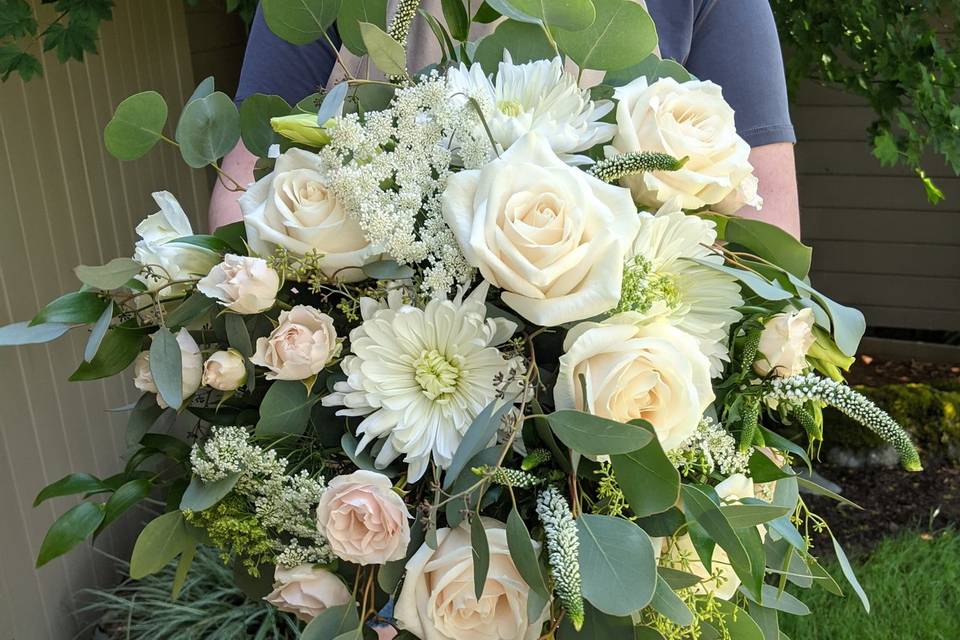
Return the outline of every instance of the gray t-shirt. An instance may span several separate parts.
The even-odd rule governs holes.
[[[645,0],[658,29],[662,56],[679,62],[700,79],[711,80],[722,87],[724,96],[735,110],[738,133],[753,147],[780,142],[796,142],[787,102],[782,56],[774,21],[768,0]],[[238,101],[254,93],[278,94],[292,104],[325,85],[334,64],[334,57],[325,43],[319,42],[301,46],[291,45],[271,33],[258,9],[251,30],[243,65],[237,97]]]

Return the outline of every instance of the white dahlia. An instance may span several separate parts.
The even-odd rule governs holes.
[[[683,214],[675,200],[666,204],[654,215],[641,211],[641,224],[625,274],[620,310],[639,312],[645,319],[664,318],[696,338],[703,353],[710,359],[712,377],[722,373],[723,363],[729,360],[728,339],[731,325],[742,316],[736,308],[743,304],[738,283],[732,278],[712,268],[696,263],[692,259],[722,264],[723,258],[709,248],[716,240],[715,223],[697,216]]]
[[[374,462],[381,469],[401,455],[409,466],[408,477],[412,482],[422,477],[431,458],[442,468],[448,467],[465,433],[474,419],[498,394],[498,383],[510,381],[511,367],[519,372],[519,365],[506,357],[496,348],[513,334],[517,325],[503,319],[487,319],[484,301],[488,286],[478,286],[465,300],[460,294],[453,300],[432,299],[422,309],[403,302],[400,292],[391,292],[385,302],[365,298],[361,300],[362,324],[350,332],[351,352],[340,365],[349,378],[336,384],[333,393],[323,398],[323,406],[344,406],[336,414],[343,416],[366,416],[357,429],[361,436],[358,451],[379,437],[385,440]]]
[[[447,80],[452,97],[475,98],[482,107],[492,137],[502,152],[527,133],[536,132],[545,137],[556,154],[569,164],[587,164],[592,161],[579,153],[612,139],[616,131],[616,126],[598,121],[613,109],[613,102],[605,100],[594,103],[589,90],[579,88],[576,78],[565,72],[561,59],[541,60],[520,64],[514,63],[506,50],[497,74],[493,77],[486,76],[478,63],[468,68],[463,64],[448,71]]]

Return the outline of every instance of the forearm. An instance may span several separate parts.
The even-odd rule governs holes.
[[[793,145],[789,143],[778,143],[752,148],[750,155],[750,160],[759,183],[759,192],[763,200],[763,207],[759,211],[750,207],[743,207],[737,214],[743,217],[758,220],[776,225],[798,238],[800,237],[800,219],[796,171]]]
[[[212,231],[219,227],[241,220],[242,214],[237,201],[243,192],[239,190],[229,181],[218,178],[211,196],[208,215],[209,227]],[[223,158],[222,171],[241,185],[246,186],[254,181],[254,167],[258,158],[246,149],[241,141],[237,143],[236,147]]]

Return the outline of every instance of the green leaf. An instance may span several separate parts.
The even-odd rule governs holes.
[[[536,24],[538,28],[542,25],[542,21],[538,18],[522,12],[513,6],[510,0],[487,0],[485,3],[489,9],[509,19],[525,23]],[[483,7],[477,11],[480,15]],[[495,18],[487,21],[493,22]]]
[[[62,555],[93,534],[104,518],[104,510],[102,505],[84,501],[76,505],[58,518],[47,532],[41,544],[36,563],[36,567],[41,567],[53,559]]]
[[[682,626],[688,626],[692,624],[693,620],[693,614],[684,602],[676,594],[664,578],[658,575],[656,587],[653,598],[650,604],[653,608],[676,624]]]
[[[671,59],[662,59],[655,54],[651,54],[641,62],[626,68],[605,73],[603,83],[615,87],[623,86],[642,76],[647,78],[649,85],[659,79],[669,77],[681,83],[689,81],[694,78],[681,65]]]
[[[112,301],[105,309],[92,328],[90,335],[84,349],[84,360],[88,362],[94,358],[112,321],[114,310]]]
[[[464,497],[450,500],[444,508],[448,526],[453,527],[459,526],[463,521],[467,513],[477,509],[479,497],[479,490],[475,489]],[[467,463],[466,467],[470,468],[497,464],[501,452],[499,447],[490,447],[477,454]],[[460,476],[446,492],[450,495],[456,495],[462,493],[478,482],[476,477],[468,473]]]
[[[750,527],[765,523],[793,512],[793,509],[769,504],[732,504],[720,506],[720,511],[734,529]]]
[[[789,280],[799,291],[807,293],[825,309],[829,315],[833,325],[831,332],[834,337],[836,344],[845,355],[853,357],[856,353],[861,339],[866,329],[864,314],[857,309],[840,304],[817,291],[809,285],[792,274],[788,274]]]
[[[147,433],[141,439],[140,443],[145,447],[154,449],[162,453],[173,460],[183,463],[188,460],[191,451],[191,447],[188,443],[173,435],[158,433]]]
[[[409,560],[421,547],[424,543],[426,533],[423,520],[417,517],[411,525],[410,539],[404,559],[386,562],[382,565],[377,573],[378,586],[387,594],[394,594],[406,569],[406,565]]]
[[[45,487],[38,494],[33,503],[34,508],[50,498],[84,493],[105,491],[107,488],[97,477],[84,473],[72,473]]]
[[[341,5],[341,0],[262,0],[261,5],[265,21],[272,32],[287,42],[298,45],[310,44],[322,38],[327,30],[335,21]],[[347,0],[352,3],[357,0]]]
[[[263,158],[267,157],[270,146],[279,142],[280,137],[272,128],[270,122],[271,118],[285,116],[290,114],[291,108],[282,97],[274,95],[267,95],[258,93],[250,96],[241,103],[239,110],[241,137],[247,150],[259,157]]]
[[[812,249],[802,243],[789,233],[774,225],[760,221],[733,216],[726,220],[724,239],[728,242],[739,245],[755,255],[783,268],[801,279],[807,277],[811,265]]]
[[[466,42],[469,38],[469,30],[470,20],[462,0],[442,0],[441,4],[444,17],[451,34],[457,40]]]
[[[171,600],[177,600],[188,575],[191,566],[196,552],[197,544],[186,545],[180,557],[171,587]]]
[[[821,485],[806,478],[796,477],[798,485],[810,493],[830,498],[836,501],[851,507],[862,510],[863,507]]]
[[[70,377],[69,381],[83,381],[99,379],[109,377],[120,373],[130,365],[140,352],[143,342],[143,330],[120,326],[114,326],[107,332],[96,354],[92,360],[82,363]]]
[[[95,322],[111,302],[96,292],[90,291],[81,291],[63,295],[46,305],[30,322],[31,326],[47,323],[60,324],[89,324]]]
[[[599,515],[584,514],[576,519],[580,546],[579,555],[584,597],[598,609],[611,615],[626,616],[645,607],[652,600],[657,582],[656,563],[653,546],[647,534],[635,524],[625,519]]]
[[[178,329],[192,323],[216,306],[216,301],[207,297],[199,292],[194,292],[190,297],[185,300],[166,316],[166,325],[171,329]]]
[[[661,566],[657,568],[659,577],[666,581],[666,582],[671,589],[678,590],[691,587],[702,581],[699,576],[679,570]]]
[[[213,76],[208,76],[199,83],[185,104],[185,106],[196,100],[204,98],[213,93],[215,89],[215,80]]]
[[[338,31],[342,42],[347,49],[358,56],[364,56],[367,51],[360,32],[359,21],[373,24],[382,29],[386,29],[387,0],[349,0],[341,5],[336,22]]]
[[[118,106],[104,131],[104,141],[108,151],[115,157],[121,160],[134,160],[146,154],[160,139],[167,119],[168,109],[163,97],[155,91],[146,91],[126,98]]]
[[[406,75],[406,52],[403,46],[377,25],[366,22],[358,22],[362,39],[366,47],[371,61],[385,74],[401,76]]]
[[[307,625],[301,633],[300,640],[330,640],[341,634],[349,631],[359,626],[360,622],[356,604],[352,602],[348,604],[331,607],[324,610]]]
[[[142,270],[142,265],[134,260],[122,257],[113,259],[105,265],[95,266],[78,265],[74,270],[77,277],[82,283],[101,290],[108,291],[122,287]]]
[[[212,507],[232,491],[241,474],[237,472],[228,475],[223,479],[213,482],[205,483],[197,476],[193,476],[181,499],[180,508],[183,511],[201,512]]]
[[[762,588],[762,592],[761,605],[766,608],[773,609],[794,615],[801,616],[809,615],[811,613],[807,605],[786,591],[782,591],[774,586],[765,584]]]
[[[531,590],[528,599],[527,613],[530,620],[537,618],[549,600],[550,596],[540,566],[539,560],[527,527],[519,513],[514,506],[507,519],[506,526],[506,534],[509,553],[518,571]]]
[[[482,522],[482,518],[475,513],[471,521],[471,543],[473,563],[473,573],[475,594],[478,601],[482,597],[489,567],[490,553],[486,531]]]
[[[215,92],[205,97],[195,100],[185,107],[180,117],[175,135],[183,159],[191,167],[200,168],[217,161],[233,149],[240,137],[240,117],[236,105],[230,97],[221,92]]]
[[[787,300],[795,296],[794,294],[785,290],[778,284],[773,283],[758,274],[748,271],[698,259],[691,259],[693,262],[722,272],[738,280],[760,297],[770,301],[776,301]]]
[[[557,30],[555,38],[562,52],[566,54],[582,68],[600,70],[613,70],[622,69],[641,62],[654,51],[658,41],[656,29],[650,16],[640,4],[621,0],[594,0],[596,18],[589,27],[578,31]]]
[[[245,357],[249,357],[254,354],[253,347],[250,335],[243,316],[235,313],[228,313],[224,314],[225,326],[229,346],[237,350]]]
[[[514,396],[503,400],[494,400],[481,411],[470,425],[455,453],[450,465],[445,473],[443,487],[446,491],[451,487],[466,467],[467,462],[490,444],[495,436],[503,418],[513,405]]]
[[[747,612],[730,601],[716,600],[717,606],[723,615],[724,624],[731,640],[764,640],[763,632],[757,624],[747,613]],[[706,626],[713,626],[706,623],[702,623]],[[721,634],[720,637],[726,637]]]
[[[130,508],[148,496],[151,486],[149,479],[137,478],[124,483],[113,493],[105,504],[103,520],[97,529],[97,535]]]
[[[14,346],[45,343],[57,339],[72,328],[72,324],[46,323],[38,325],[32,325],[28,322],[24,321],[0,327],[0,346]]]
[[[592,0],[506,0],[509,4],[524,14],[538,19],[552,29],[560,29],[574,31],[580,31],[592,26],[598,17],[598,12]]]
[[[150,371],[158,390],[159,394],[170,407],[176,409],[183,403],[182,376],[182,355],[176,337],[165,327],[160,327],[153,335],[149,359]]]
[[[363,271],[368,277],[380,280],[406,279],[411,278],[415,275],[415,271],[408,265],[401,265],[394,260],[388,259],[370,263],[362,266]]]
[[[509,50],[515,65],[537,60],[553,58],[556,54],[540,26],[511,19],[500,23],[494,32],[480,41],[474,55],[474,61],[480,64],[486,73],[495,73],[498,69],[499,64],[503,59],[503,51]]]
[[[871,610],[870,602],[864,590],[860,584],[856,576],[853,568],[845,552],[840,544],[831,533],[831,539],[836,556],[842,572],[844,576],[859,598],[863,606],[865,611],[869,614]]]
[[[625,454],[611,456],[611,461],[616,479],[635,515],[643,517],[666,511],[676,504],[680,493],[680,476],[673,464],[665,454],[651,426],[647,423],[640,421],[633,421],[648,430],[651,436],[650,442],[641,449]]]
[[[161,515],[148,523],[137,538],[131,556],[129,572],[132,579],[137,580],[161,570],[173,559],[193,544],[193,539],[183,515],[180,511],[172,511]]]
[[[256,426],[256,436],[288,434],[302,434],[306,428],[309,419],[312,406],[320,400],[320,396],[309,396],[306,388],[301,381],[291,381],[279,380],[272,383],[265,396],[260,407],[260,418]]]
[[[612,616],[598,610],[587,602],[584,603],[585,611],[585,617],[583,626],[580,631],[576,631],[570,623],[568,615],[564,617],[559,628],[557,637],[561,640],[639,640],[640,636],[635,635],[634,625],[630,616]]]
[[[187,245],[199,247],[207,250],[213,253],[222,254],[230,252],[231,248],[229,244],[223,240],[213,235],[209,235],[197,234],[198,235],[185,236],[172,240],[167,244],[180,245]]]
[[[646,447],[654,438],[649,430],[642,424],[626,424],[574,410],[561,410],[546,416],[556,437],[571,449],[585,455],[613,455],[630,453]]]
[[[219,227],[213,233],[216,237],[220,238],[229,244],[233,253],[243,256],[247,255],[246,238],[246,230],[244,221],[240,221]]]
[[[317,126],[322,127],[331,119],[340,116],[343,112],[344,103],[350,86],[348,82],[340,82],[326,94],[317,112]]]
[[[775,481],[791,477],[795,474],[787,473],[775,464],[771,458],[759,450],[755,450],[750,456],[749,463],[750,476],[755,483],[762,483]]]

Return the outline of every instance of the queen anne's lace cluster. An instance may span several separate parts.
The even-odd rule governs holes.
[[[277,563],[283,566],[295,566],[306,562],[317,563],[328,562],[333,558],[327,542],[317,529],[313,513],[326,487],[322,477],[313,478],[305,470],[293,475],[286,474],[287,460],[277,456],[276,452],[250,444],[247,431],[239,427],[217,427],[204,443],[195,445],[191,453],[191,464],[195,475],[205,482],[214,482],[235,474],[240,474],[234,491],[251,502],[254,507],[254,513],[261,526],[271,532],[271,543],[277,553]]]
[[[666,453],[678,470],[683,474],[699,473],[707,477],[716,470],[725,476],[741,473],[748,473],[749,454],[738,450],[738,444],[735,438],[725,430],[723,426],[711,418],[705,417],[691,436],[678,447]]]
[[[900,455],[901,462],[907,470],[918,471],[922,468],[917,450],[902,427],[885,412],[864,396],[848,386],[827,378],[822,378],[812,373],[795,376],[775,379],[770,383],[769,399],[794,403],[804,403],[810,401],[820,402],[835,408],[872,431],[894,447]]]
[[[561,493],[553,486],[549,486],[537,497],[536,510],[545,531],[549,563],[555,582],[555,591],[563,605],[572,624],[579,630],[584,620],[584,609],[579,561],[579,543],[576,523],[567,502]]]

